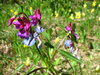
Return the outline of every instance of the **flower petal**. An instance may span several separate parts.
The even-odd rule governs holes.
[[[28,38],[30,34],[30,33],[27,32],[23,30],[21,32],[20,30],[17,34],[17,36],[19,36],[21,38]]]
[[[79,38],[78,34],[74,34],[77,40],[78,38],[79,40]]]
[[[66,47],[71,47],[72,45],[72,41],[70,40],[66,40],[64,44],[65,44]]]
[[[26,25],[24,27],[25,30],[28,30],[31,26],[31,24],[30,23],[26,23]]]
[[[16,17],[15,16],[11,18],[8,20],[8,26],[10,26],[15,19]]]
[[[39,26],[38,25],[35,29],[37,33],[40,33],[44,31],[45,30],[41,27]]]
[[[36,40],[35,38],[29,37],[28,39],[24,39],[22,42],[24,45],[31,46],[35,44]]]
[[[11,24],[14,24],[16,28],[16,29],[20,29],[20,25],[19,21],[15,21]]]

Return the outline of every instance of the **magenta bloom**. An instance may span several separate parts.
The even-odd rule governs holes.
[[[66,29],[66,31],[71,31],[72,30],[71,23],[70,24],[69,23],[67,27],[65,27]]]
[[[78,34],[74,34],[77,40],[78,38],[79,40],[79,38]]]
[[[45,30],[41,27],[39,26],[35,26],[37,27],[33,29],[35,29],[34,31],[31,27],[33,24],[33,26],[37,25],[37,23],[41,24],[40,23],[41,16],[40,9],[38,9],[34,11],[34,15],[29,16],[29,19],[25,13],[20,13],[17,15],[9,19],[8,24],[9,27],[12,23],[14,25],[17,30],[18,28],[18,31],[17,36],[18,36],[23,39],[24,39],[26,40],[22,43],[26,43],[25,44],[30,46],[34,44],[37,38],[38,36],[39,38],[39,33],[43,32]]]
[[[22,26],[21,23],[19,21],[15,21],[11,24],[14,24],[17,30],[18,29],[22,29],[23,28],[23,24]]]
[[[73,29],[69,26],[65,27],[66,29],[66,31],[71,31]]]
[[[41,16],[40,9],[36,9],[38,10],[34,10],[34,15],[29,16],[29,18],[31,18],[32,27],[33,26],[35,26],[41,18]]]
[[[16,28],[17,29],[22,30],[20,29],[28,30],[31,26],[31,24],[29,20],[24,17],[19,17],[16,22],[15,20],[12,24],[14,24]]]
[[[39,21],[41,18],[41,16],[40,9],[36,9],[38,10],[34,10],[34,15]]]
[[[21,38],[28,38],[30,34],[30,33],[23,30],[22,30],[18,32],[17,35],[18,36]]]
[[[32,26],[35,26],[38,22],[38,18],[37,20],[36,16],[31,16],[33,15],[29,16],[30,19],[31,17],[31,22]]]
[[[8,26],[10,26],[15,19],[17,17],[13,16],[15,17],[11,17],[8,22]]]

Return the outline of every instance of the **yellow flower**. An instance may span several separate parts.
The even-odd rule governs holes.
[[[81,13],[79,12],[75,12],[75,18],[77,19],[81,18]]]
[[[93,7],[96,6],[96,1],[93,1],[92,5]]]
[[[71,12],[71,9],[67,10],[70,12]]]
[[[67,35],[68,37],[70,33],[67,33]]]
[[[27,45],[23,45],[24,48],[29,46],[27,46]]]
[[[12,9],[9,11],[13,13],[14,12]]]
[[[99,20],[100,22],[100,18],[99,16]]]
[[[97,6],[100,7],[100,4]]]
[[[14,11],[14,15],[17,15],[19,13],[15,12]]]
[[[74,18],[73,14],[70,15],[72,16],[68,17],[73,20]]]
[[[88,5],[84,4],[83,7],[86,8],[87,6]]]
[[[27,57],[25,62],[24,63],[27,67],[29,65],[31,61],[29,57]]]
[[[82,16],[85,16],[85,13],[83,11]]]
[[[59,14],[55,11],[55,17],[57,18]]]
[[[32,7],[28,8],[31,10],[32,10]]]
[[[58,36],[54,41],[54,43],[60,42],[58,41],[60,40]]]
[[[94,9],[92,9],[91,12],[92,13],[96,10]]]

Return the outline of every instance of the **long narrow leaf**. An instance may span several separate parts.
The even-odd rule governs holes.
[[[16,69],[16,71],[18,71],[25,65],[23,64],[19,65]]]
[[[72,55],[70,53],[63,50],[59,50],[59,51],[64,57],[68,59],[69,57],[69,59],[80,63],[83,62]]]

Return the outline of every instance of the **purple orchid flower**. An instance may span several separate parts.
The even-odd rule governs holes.
[[[67,27],[65,27],[66,29],[66,31],[71,31],[72,30],[71,23],[70,24],[69,23]]]
[[[30,23],[26,23],[24,27],[24,30],[27,30],[25,31],[29,30],[30,26],[31,28],[31,23],[29,22]]]
[[[11,18],[8,20],[8,26],[10,26],[12,24],[16,17],[15,16]]]
[[[24,17],[19,17],[16,22],[15,20],[12,24],[14,24],[16,28],[17,29],[21,30],[22,29],[27,30],[25,31],[29,30],[30,26],[31,28],[31,23],[28,21],[30,20],[28,20]]]
[[[41,18],[41,16],[40,9],[36,9],[38,10],[34,10],[34,17],[35,15],[37,19],[40,20]]]
[[[79,40],[79,38],[78,34],[74,34],[77,40],[78,38]]]
[[[64,44],[66,47],[71,47],[72,45],[72,41],[70,40],[66,40]]]
[[[19,21],[15,21],[11,24],[14,24],[16,29],[22,30],[21,29],[23,28]]]
[[[40,24],[41,15],[40,10],[41,9],[38,9],[34,11],[34,15],[29,16],[29,18],[26,17],[27,15],[23,13],[19,13],[19,17],[16,18],[16,17],[9,18],[11,19],[8,21],[8,26],[12,24],[16,27],[15,28],[19,30],[17,34],[17,36],[18,36],[23,39],[25,39],[21,42],[24,44],[28,46],[31,46],[35,44],[36,40],[36,38],[39,42],[38,46],[36,47],[40,48],[42,46],[42,42],[39,37],[39,33],[43,32],[45,30],[41,27],[36,24],[40,23],[38,24]],[[33,33],[32,32],[31,26],[34,26],[37,25],[36,28],[35,29],[35,30],[37,32]],[[31,21],[29,19],[30,17]]]
[[[34,15],[29,16],[29,17],[31,20],[32,26],[35,26],[41,18],[41,16],[40,9],[36,9],[38,10],[34,10]]]
[[[28,38],[30,34],[29,32],[22,30],[18,32],[17,35],[18,36],[21,38]]]
[[[31,21],[32,25],[33,26],[37,26],[35,25],[39,22],[38,21],[36,17],[31,15],[31,16],[28,17],[32,19]]]

